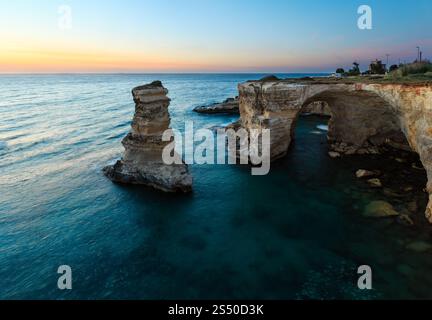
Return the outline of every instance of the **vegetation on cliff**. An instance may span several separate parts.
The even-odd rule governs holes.
[[[363,81],[372,79],[375,82],[388,82],[403,83],[428,82],[432,81],[432,64],[429,60],[419,61],[414,61],[413,63],[394,65],[387,69],[387,66],[378,60],[371,62],[368,71],[361,72],[358,63],[354,62],[353,67],[346,73],[343,68],[338,68],[335,73],[350,81]]]
[[[432,63],[426,60],[421,62],[416,62],[409,64],[401,65],[395,70],[394,70],[387,75],[387,78],[397,80],[405,79],[432,80]]]

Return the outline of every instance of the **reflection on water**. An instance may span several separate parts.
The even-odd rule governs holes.
[[[195,192],[189,196],[164,194],[143,187],[114,185],[102,175],[101,168],[118,158],[122,152],[121,139],[128,132],[134,107],[130,92],[133,86],[159,79],[170,89],[172,125],[181,130],[185,120],[192,120],[197,128],[221,125],[236,120],[231,116],[202,116],[191,111],[194,106],[220,101],[236,94],[236,84],[259,75],[67,75],[63,76],[0,76],[0,139],[9,147],[0,150],[0,298],[154,298],[350,298],[357,299],[380,298],[432,298],[431,250],[419,250],[418,242],[430,243],[430,229],[425,224],[421,207],[425,206],[424,171],[409,169],[407,165],[394,160],[363,156],[334,160],[327,156],[326,134],[316,134],[318,126],[326,126],[324,120],[314,117],[300,118],[294,143],[287,157],[272,165],[271,174],[263,177],[251,176],[249,168],[240,166],[191,166],[195,181]],[[388,200],[401,212],[407,208],[408,199],[416,200],[415,227],[405,227],[394,219],[370,220],[362,216],[363,209],[372,200]],[[383,170],[400,179],[383,177],[383,183],[391,190],[409,183],[414,189],[411,193],[376,191],[354,176],[358,168]],[[374,273],[374,292],[359,292],[356,286],[357,267],[364,264],[372,266]],[[74,290],[62,293],[57,290],[57,267],[65,263],[73,268]]]

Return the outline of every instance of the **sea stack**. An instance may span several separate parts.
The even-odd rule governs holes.
[[[170,118],[168,108],[171,100],[167,97],[168,91],[159,80],[149,84],[137,87],[132,90],[132,93],[135,104],[135,112],[130,133],[123,139],[122,143],[125,149],[122,159],[118,161],[115,165],[104,168],[104,172],[107,177],[115,182],[127,184],[137,184],[149,186],[167,192],[190,192],[192,189],[192,177],[189,173],[188,168],[186,164],[178,164],[168,165],[163,162],[162,155],[163,149],[169,142],[162,141],[162,135],[170,127]]]

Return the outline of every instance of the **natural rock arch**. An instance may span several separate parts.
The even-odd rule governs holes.
[[[388,102],[374,92],[364,91],[357,91],[341,92],[337,90],[327,90],[316,93],[309,97],[306,96],[302,106],[302,110],[311,103],[318,101],[326,102],[330,110],[331,116],[329,123],[329,128],[328,137],[333,146],[340,144],[351,146],[344,151],[352,154],[357,153],[363,154],[370,153],[376,153],[378,147],[384,144],[388,144],[400,149],[411,151],[407,138],[403,132],[401,122],[395,108]],[[343,152],[343,148],[338,147],[338,150]]]
[[[259,128],[271,129],[271,156],[273,160],[284,156],[287,152],[294,135],[295,124],[299,114],[304,106],[314,101],[321,100],[329,103],[332,111],[332,118],[329,125],[329,139],[334,142],[354,145],[359,150],[365,149],[370,144],[379,144],[392,138],[402,144],[398,147],[408,144],[412,150],[418,153],[427,172],[428,180],[427,190],[431,196],[425,215],[432,224],[432,88],[430,84],[413,85],[393,84],[345,83],[304,80],[297,80],[279,81],[252,81],[239,85],[241,123],[246,129]]]

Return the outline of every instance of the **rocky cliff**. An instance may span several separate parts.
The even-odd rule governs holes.
[[[134,88],[132,93],[135,104],[135,112],[132,123],[132,129],[122,142],[125,149],[122,159],[118,161],[115,165],[106,167],[104,172],[108,178],[115,182],[130,184],[140,184],[150,186],[157,189],[168,192],[189,192],[192,188],[192,178],[188,171],[188,167],[184,164],[180,164],[166,165],[162,160],[162,152],[164,148],[169,142],[162,142],[162,136],[165,130],[169,129],[170,121],[170,117],[168,111],[170,100],[167,96],[168,90],[163,87],[161,82],[157,81],[150,84]]]
[[[271,129],[271,154],[273,160],[285,155],[294,136],[294,129],[300,111],[315,101],[323,101],[328,103],[332,117],[329,123],[329,130],[328,137],[332,148],[343,154],[363,154],[379,152],[379,147],[386,144],[405,150],[409,149],[418,153],[428,176],[427,190],[430,195],[430,201],[426,211],[427,217],[432,224],[432,84],[351,83],[317,80],[289,80],[255,81],[239,84],[241,124],[245,129],[258,128],[264,128]]]

